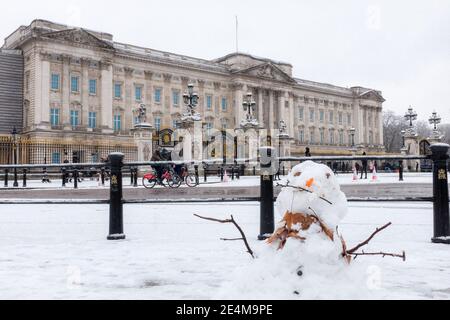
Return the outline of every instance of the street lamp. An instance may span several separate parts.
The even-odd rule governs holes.
[[[408,112],[404,114],[406,115],[404,117],[408,122],[409,120],[409,126],[411,129],[413,125],[412,121],[417,120],[417,114],[414,110],[413,112],[413,108],[411,106],[408,108]]]
[[[429,119],[429,123],[433,125],[433,130],[436,131],[437,129],[437,123],[438,125],[441,121],[441,117],[436,113],[438,112],[434,111],[433,110],[432,115]]]
[[[357,130],[353,127],[349,129],[351,136],[351,147],[353,148],[355,144],[354,143],[354,136],[356,131]]]
[[[17,165],[17,131],[15,126],[14,125],[12,132],[11,132],[13,140],[13,159],[14,165]],[[13,187],[18,187],[18,186],[17,167],[14,167],[14,180]]]
[[[183,94],[183,99],[184,103],[188,108],[188,114],[192,116],[194,115],[194,111],[196,106],[197,106],[199,97],[197,93],[194,92],[194,86],[191,82],[189,85],[188,83],[188,90],[187,92]]]

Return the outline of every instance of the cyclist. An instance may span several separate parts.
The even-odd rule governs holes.
[[[162,164],[153,164],[152,166],[155,171],[157,176],[157,180],[158,184],[161,184],[162,182],[163,167]],[[151,158],[151,161],[163,161],[163,158],[162,158],[160,149],[159,148],[155,150]]]

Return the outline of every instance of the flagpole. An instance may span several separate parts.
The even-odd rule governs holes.
[[[236,52],[238,52],[238,19],[237,15],[235,16],[236,20]]]

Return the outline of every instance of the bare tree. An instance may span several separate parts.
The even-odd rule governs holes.
[[[396,114],[392,111],[387,111],[383,112],[383,133],[384,143],[386,148],[386,152],[391,153],[399,153],[402,146],[402,140],[401,131],[407,128],[407,125],[404,120],[403,117]]]
[[[447,124],[442,124],[438,126],[438,129],[444,136],[442,140],[442,142],[444,142],[450,144],[450,123],[445,123]]]

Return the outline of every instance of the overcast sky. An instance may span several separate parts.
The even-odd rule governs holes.
[[[39,18],[113,34],[116,41],[207,59],[213,59],[236,51],[235,30],[235,16],[238,15],[238,37],[239,51],[292,63],[295,77],[348,87],[359,85],[381,90],[385,98],[384,109],[403,114],[410,104],[417,110],[420,119],[427,119],[434,109],[442,116],[444,122],[450,122],[450,0],[398,1],[334,1],[262,0],[190,1],[160,0],[140,1],[136,0],[108,1],[93,0],[61,1],[40,0],[36,1],[6,1],[0,12],[0,38],[4,38],[21,25],[27,25],[34,19]]]

